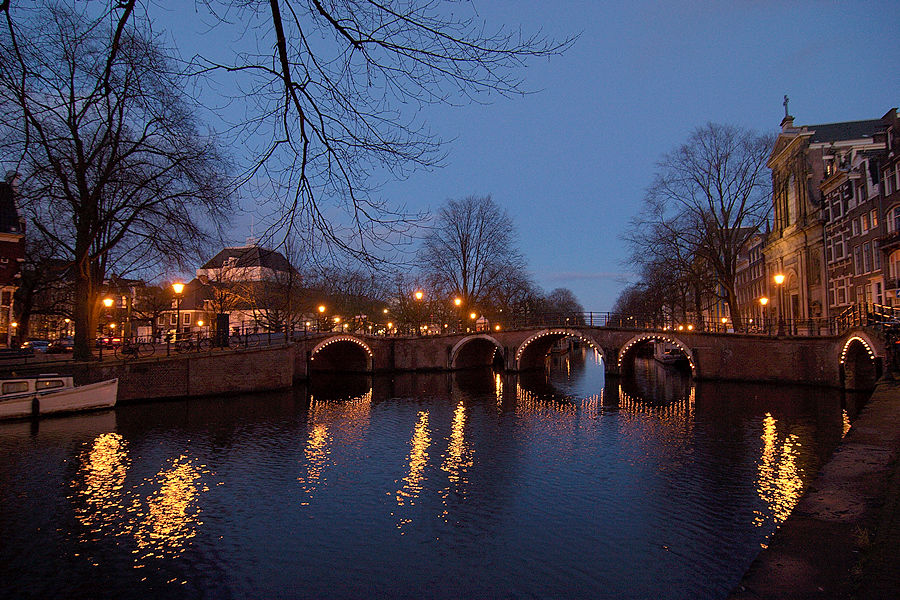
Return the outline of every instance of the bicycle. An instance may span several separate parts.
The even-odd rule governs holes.
[[[201,352],[205,352],[211,350],[212,344],[208,338],[198,338],[195,343],[194,338],[185,338],[176,341],[174,347],[176,353],[181,354],[194,351]]]
[[[238,348],[242,347],[245,348],[258,346],[261,342],[261,334],[256,333],[250,334],[244,334],[234,333],[229,339],[229,346],[233,348]]]
[[[155,346],[151,343],[132,340],[125,340],[119,345],[115,347],[115,357],[124,360],[131,358],[141,358],[151,356],[155,350]]]

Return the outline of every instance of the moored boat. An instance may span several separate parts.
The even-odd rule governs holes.
[[[71,376],[40,375],[36,377],[13,378],[0,380],[0,418],[18,418],[68,412],[111,408],[116,404],[118,380],[114,379],[75,387]]]

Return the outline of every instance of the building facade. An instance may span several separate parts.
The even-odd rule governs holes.
[[[880,258],[874,250],[881,221],[878,206],[878,186],[865,179],[873,173],[869,162],[883,150],[884,119],[803,126],[795,126],[793,117],[786,114],[768,163],[772,173],[773,222],[764,250],[770,312],[790,324],[821,325],[859,299],[878,298]]]
[[[25,259],[25,221],[20,212],[17,201],[18,193],[18,175],[10,172],[4,182],[0,182],[0,345],[11,346],[16,336],[16,324],[14,318],[14,296],[21,276],[20,272],[21,264]]]

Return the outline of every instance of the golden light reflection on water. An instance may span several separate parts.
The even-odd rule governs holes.
[[[424,471],[429,457],[428,452],[431,442],[431,433],[429,429],[429,413],[421,410],[418,414],[418,420],[415,426],[413,436],[410,442],[411,450],[407,458],[409,467],[408,474],[403,480],[404,485],[397,493],[396,497],[399,507],[406,504],[413,505],[422,491],[422,482],[424,478]]]
[[[842,437],[846,436],[851,428],[851,423],[849,415],[846,409],[842,409]]]
[[[323,482],[322,473],[329,460],[330,448],[330,437],[327,425],[319,423],[312,425],[307,443],[304,450],[307,472],[306,476],[298,478],[306,494],[311,498],[318,485]],[[303,502],[302,505],[308,505],[308,502]]]
[[[95,533],[100,533],[103,526],[115,522],[126,509],[125,502],[126,495],[123,488],[130,461],[127,454],[126,442],[122,436],[116,433],[105,433],[95,439],[90,450],[85,453],[78,474],[81,483],[75,482],[76,492],[75,496],[80,502],[76,505],[75,514],[77,519]]]
[[[159,471],[156,476],[136,486],[126,487],[126,479],[132,464],[125,439],[117,433],[107,433],[97,437],[81,458],[81,465],[72,484],[75,517],[89,529],[90,537],[83,536],[81,542],[89,542],[102,536],[128,536],[136,541],[136,563],[145,558],[179,556],[202,523],[198,517],[201,511],[198,503],[200,494],[209,488],[199,480],[206,471],[183,455],[172,461],[169,466]],[[145,486],[156,488],[145,496],[140,489]]]
[[[768,412],[763,421],[763,449],[758,468],[758,482],[757,489],[760,499],[765,502],[776,524],[783,522],[788,516],[801,497],[803,489],[802,472],[798,465],[799,449],[801,444],[797,435],[792,433],[780,438],[778,430],[778,421]],[[767,520],[765,515],[757,514],[753,521],[756,526],[762,526]]]
[[[307,507],[316,490],[327,481],[324,472],[331,462],[331,449],[334,443],[334,434],[339,431],[344,439],[351,440],[359,435],[368,426],[372,399],[372,392],[370,388],[364,395],[347,400],[311,400],[309,410],[309,433],[304,450],[306,475],[297,478],[307,497],[301,504]]]
[[[174,460],[169,468],[161,471],[146,483],[159,488],[148,496],[146,509],[137,514],[138,518],[134,523],[134,536],[145,557],[176,557],[183,552],[189,540],[196,535],[197,527],[203,523],[199,518],[201,511],[197,501],[201,492],[208,492],[208,487],[199,480],[204,472],[183,455]]]
[[[450,484],[443,490],[443,500],[444,508],[442,515],[446,520],[449,510],[448,501],[452,492],[458,497],[464,498],[466,494],[465,486],[468,482],[467,476],[468,470],[473,464],[471,452],[467,445],[465,437],[466,410],[463,401],[459,401],[454,412],[448,448],[441,468],[446,473]]]

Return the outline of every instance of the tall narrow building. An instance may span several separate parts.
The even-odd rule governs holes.
[[[854,218],[859,228],[865,221],[867,234],[873,227],[870,212],[873,199],[871,188],[865,188],[852,198],[844,198],[845,191],[834,191],[840,187],[838,171],[845,171],[849,180],[851,171],[861,172],[868,169],[867,157],[874,151],[883,150],[883,121],[879,119],[803,126],[796,126],[786,107],[786,114],[768,163],[772,173],[773,228],[764,249],[766,276],[771,298],[770,313],[790,324],[817,325],[858,299],[853,281],[847,273],[853,268],[854,248],[860,244],[861,268],[874,267],[873,240],[869,240],[869,263],[865,263],[864,252],[866,242],[851,243]],[[832,205],[836,193],[842,197],[837,211]]]

